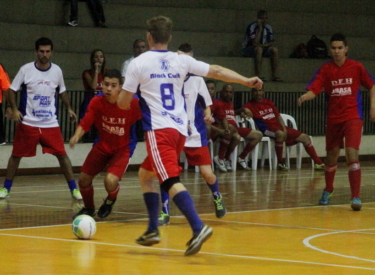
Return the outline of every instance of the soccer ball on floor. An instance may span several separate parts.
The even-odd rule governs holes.
[[[75,218],[72,224],[72,230],[75,235],[80,239],[89,239],[95,235],[96,231],[96,223],[94,219],[90,216],[86,215],[80,215]]]

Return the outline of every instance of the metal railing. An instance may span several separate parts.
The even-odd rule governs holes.
[[[313,136],[323,136],[325,132],[326,104],[325,95],[319,95],[313,101],[304,102],[302,107],[297,107],[297,98],[304,93],[302,92],[267,92],[265,96],[273,101],[281,113],[289,114],[295,118],[299,129],[303,132]],[[76,123],[72,124],[64,106],[62,104],[58,96],[56,100],[58,105],[58,117],[63,137],[65,142],[68,142],[70,138],[73,134],[77,125]],[[367,91],[362,93],[364,109],[364,135],[375,134],[375,123],[369,122],[369,105],[370,103]],[[68,91],[72,108],[79,117],[80,105],[83,100],[85,91],[80,90],[76,91]],[[233,102],[235,109],[239,109],[243,105],[251,99],[251,92],[236,92],[234,96]],[[6,143],[11,143],[13,139],[15,123],[4,118],[5,134]],[[140,141],[144,140],[140,122],[138,125],[138,138]],[[2,104],[3,110],[5,115],[5,104]],[[92,142],[92,140],[88,139],[84,142]]]

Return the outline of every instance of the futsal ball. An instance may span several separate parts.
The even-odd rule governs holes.
[[[90,216],[86,215],[78,215],[74,220],[72,224],[72,230],[75,235],[80,239],[89,239],[95,235],[96,231],[96,223],[94,219]]]

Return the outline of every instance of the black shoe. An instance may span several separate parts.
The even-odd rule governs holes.
[[[209,239],[212,236],[213,232],[212,228],[206,225],[203,225],[203,226],[199,233],[198,234],[193,236],[191,240],[187,243],[188,248],[185,252],[185,256],[188,256],[193,255],[199,252],[203,243]]]
[[[158,244],[160,241],[161,240],[160,235],[158,230],[154,230],[151,232],[145,232],[142,236],[137,239],[136,238],[136,243],[145,246],[151,246],[155,244]]]
[[[74,219],[79,216],[82,215],[87,215],[93,217],[95,216],[95,209],[91,209],[84,207],[79,211],[79,212],[74,215],[73,216],[72,218]]]
[[[216,200],[214,199],[215,213],[217,218],[221,218],[225,216],[226,214],[226,209],[223,202],[222,196],[220,193],[220,195]]]
[[[110,201],[107,199],[105,199],[102,205],[99,209],[97,215],[99,216],[97,217],[104,218],[106,217],[111,213],[112,209],[112,208],[116,201],[116,198],[114,201]]]

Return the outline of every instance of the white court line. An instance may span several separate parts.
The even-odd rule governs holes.
[[[309,248],[320,252],[324,253],[341,257],[347,258],[364,261],[375,263],[375,260],[373,260],[362,258],[359,257],[346,255],[321,249],[317,247],[310,244],[310,240],[320,237],[334,234],[351,233],[355,233],[363,231],[374,230],[375,230],[375,229],[362,229],[358,230],[343,231],[335,232],[331,232],[314,235],[304,239],[303,242],[304,245]],[[372,233],[370,234],[375,234],[373,233]]]
[[[201,251],[199,254],[216,256],[246,259],[260,260],[269,261],[281,262],[312,265],[325,266],[333,267],[346,268],[365,270],[375,270],[375,268],[363,267],[353,266],[347,265],[331,264],[314,262],[283,259],[272,258],[264,257],[248,256],[231,254],[215,253],[209,252],[205,252]],[[123,247],[139,249],[143,249],[163,251],[178,252],[184,253],[184,250],[164,248],[149,247],[130,245],[118,244],[104,243],[84,240],[85,243],[90,243],[98,245],[102,245],[119,247]],[[71,240],[55,238],[44,237],[30,236],[11,234],[0,233],[0,235],[16,237],[36,239],[48,240],[70,242],[82,242],[82,240]]]

